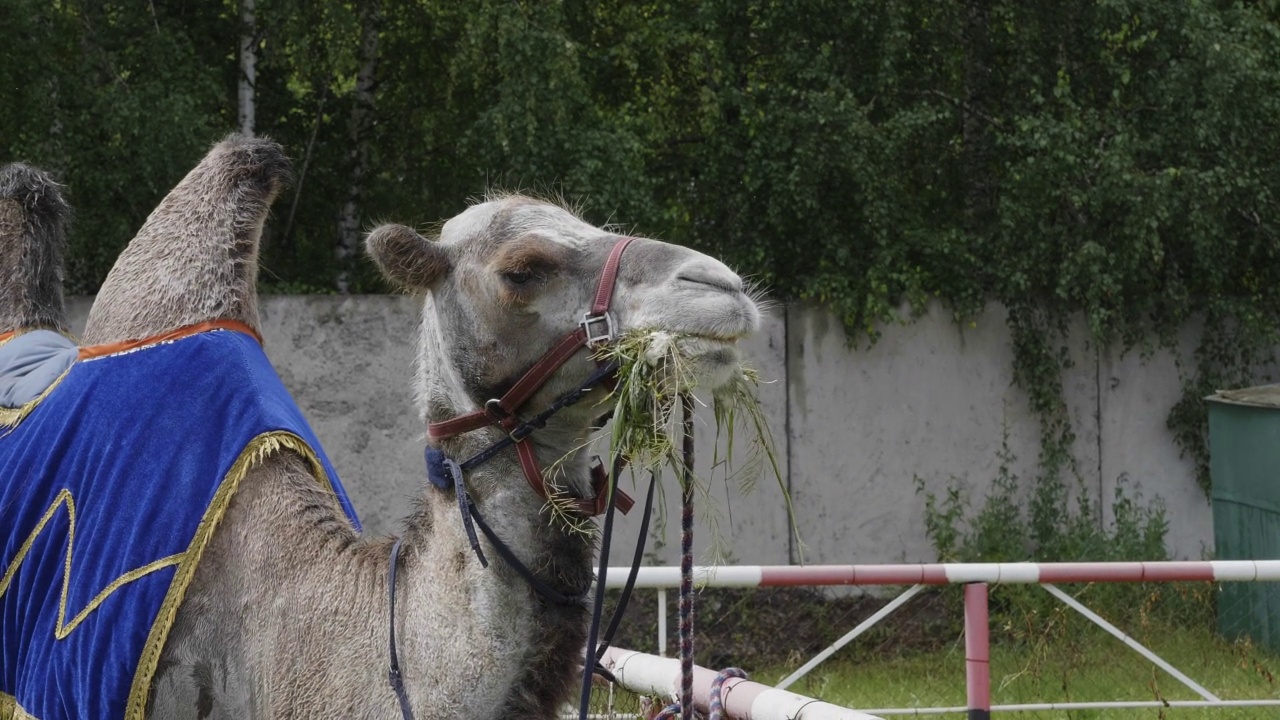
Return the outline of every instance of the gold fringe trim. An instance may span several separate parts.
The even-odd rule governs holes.
[[[72,553],[75,539],[76,511],[74,498],[69,490],[62,490],[26,539],[0,581],[0,597],[4,594],[35,541],[61,506],[66,506],[69,526],[59,610],[54,637],[64,639],[91,613],[116,590],[131,582],[163,568],[177,565],[177,570],[150,630],[135,673],[126,707],[125,720],[144,720],[147,700],[160,655],[189,585],[209,540],[220,524],[230,501],[249,472],[283,449],[293,451],[305,459],[317,480],[336,493],[331,480],[311,447],[301,437],[286,431],[271,431],[257,436],[248,443],[222,481],[201,520],[186,551],[163,558],[123,574],[96,595],[93,600],[68,623],[64,623],[72,568]],[[0,692],[0,720],[39,720],[24,710],[13,696]]]
[[[255,437],[248,443],[222,481],[194,534],[192,541],[185,552],[150,631],[137,666],[123,720],[144,720],[150,688],[163,649],[181,604],[209,541],[221,523],[226,511],[240,484],[250,471],[281,450],[291,450],[305,459],[311,467],[315,477],[333,492],[333,486],[317,456],[301,437],[286,431],[271,431]]]

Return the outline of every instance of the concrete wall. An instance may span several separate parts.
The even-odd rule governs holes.
[[[1002,309],[993,308],[962,329],[939,307],[908,324],[886,328],[880,341],[870,348],[849,349],[839,322],[821,310],[794,305],[767,319],[762,332],[745,345],[753,364],[769,382],[759,392],[775,436],[784,484],[790,489],[804,548],[790,538],[781,494],[768,474],[744,497],[717,480],[708,496],[699,498],[698,546],[706,559],[712,536],[718,537],[732,561],[748,563],[832,563],[926,561],[934,558],[922,525],[924,502],[916,483],[939,495],[952,483],[965,482],[977,504],[997,471],[999,446],[1007,431],[1017,473],[1030,478],[1036,469],[1038,427],[1024,394],[1011,384],[1012,351]],[[266,350],[318,434],[352,496],[368,533],[393,533],[424,486],[422,437],[409,389],[417,305],[411,298],[386,296],[347,297],[265,297],[262,308]],[[1077,435],[1076,461],[1081,480],[1094,496],[1109,501],[1120,476],[1141,486],[1145,498],[1161,497],[1169,509],[1171,550],[1179,557],[1198,558],[1213,547],[1210,509],[1164,423],[1181,390],[1177,358],[1166,352],[1146,358],[1093,348],[1083,328],[1074,328],[1068,343],[1074,365],[1063,381]],[[652,561],[673,563],[678,553],[678,486],[668,478],[657,547],[649,547]],[[714,430],[709,411],[702,411],[697,433],[698,469],[703,476],[724,477],[710,471]],[[639,518],[622,519],[612,562],[629,558]],[[90,300],[73,300],[74,329],[81,330]]]

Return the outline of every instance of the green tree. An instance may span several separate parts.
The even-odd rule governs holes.
[[[1099,343],[1171,345],[1187,322],[1202,318],[1206,332],[1170,425],[1185,448],[1204,460],[1202,394],[1216,386],[1250,382],[1280,337],[1280,270],[1276,210],[1280,65],[1277,2],[1131,0],[1034,4],[1000,0],[777,0],[503,1],[381,0],[378,14],[354,0],[257,0],[257,131],[283,141],[297,160],[297,180],[279,206],[263,259],[267,289],[325,291],[341,276],[354,293],[382,288],[366,262],[334,252],[342,233],[385,217],[424,224],[453,214],[488,188],[525,189],[564,196],[597,222],[610,220],[720,255],[777,296],[825,303],[856,338],[872,337],[901,307],[941,298],[963,319],[993,300],[1006,306],[1016,354],[1016,374],[1044,421],[1046,478],[1068,471],[1071,434],[1059,385],[1064,327],[1081,312]],[[213,139],[235,127],[239,5],[158,1],[127,4],[7,0],[0,4],[0,155],[53,167],[67,182],[79,215],[72,241],[71,292],[92,292],[147,211]]]

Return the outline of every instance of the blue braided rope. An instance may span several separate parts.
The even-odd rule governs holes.
[[[747,679],[747,674],[739,668],[726,668],[718,673],[711,686],[709,702],[709,720],[721,720],[724,713],[722,695],[724,683],[731,677],[736,678]]]
[[[731,678],[747,679],[747,674],[739,668],[726,668],[718,673],[713,681],[710,691],[708,720],[722,720],[724,715],[723,702],[723,687],[726,681]],[[655,716],[655,720],[673,720],[682,714],[682,706],[678,703],[674,703],[665,707],[659,714]]]

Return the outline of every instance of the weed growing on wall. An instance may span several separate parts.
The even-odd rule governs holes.
[[[1028,483],[1013,470],[1017,458],[1009,447],[1007,430],[998,455],[998,468],[988,493],[974,509],[964,483],[955,479],[941,496],[925,490],[922,479],[917,478],[918,492],[924,496],[926,532],[941,562],[994,562],[1149,561],[1169,559],[1165,544],[1168,525],[1161,500],[1146,502],[1139,490],[1130,488],[1126,478],[1121,477],[1110,503],[1111,523],[1101,523],[1100,504],[1082,484],[1068,485],[1062,473],[1043,470]],[[1097,583],[1079,591],[1093,609],[1112,619],[1147,622],[1156,617],[1180,623],[1206,623],[1212,615],[1212,592],[1172,595],[1159,584]],[[993,620],[1018,626],[1030,615],[1049,616],[1059,611],[1059,603],[1034,585],[1003,587],[991,597]]]

